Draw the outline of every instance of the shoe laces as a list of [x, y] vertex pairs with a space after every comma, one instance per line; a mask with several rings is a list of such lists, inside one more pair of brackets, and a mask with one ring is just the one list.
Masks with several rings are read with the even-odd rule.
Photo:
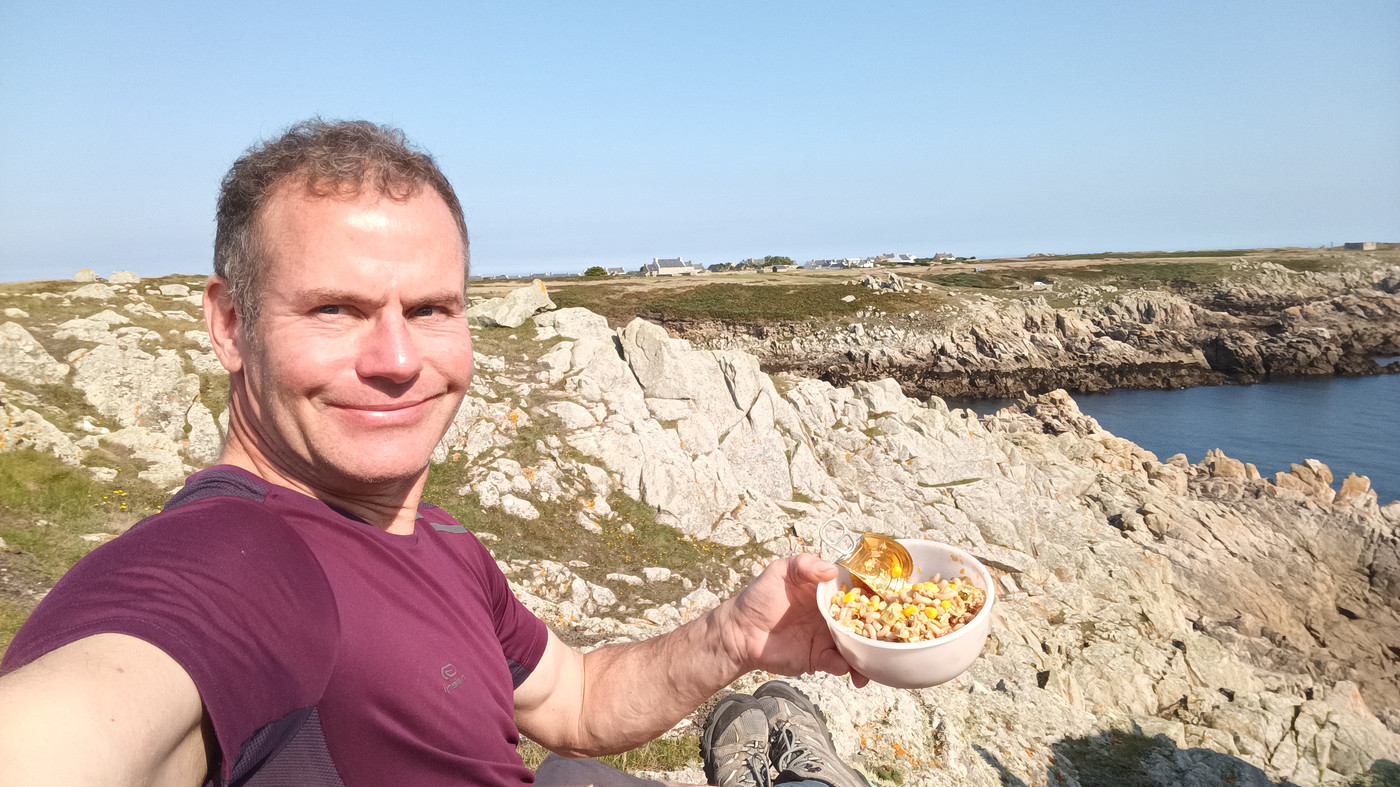
[[768, 787], [771, 783], [769, 768], [768, 748], [765, 741], [751, 740], [743, 744], [744, 754], [744, 765], [753, 779], [748, 783], [762, 787]]
[[782, 724], [774, 732], [775, 741], [773, 747], [781, 752], [775, 765], [778, 772], [789, 771], [798, 772], [799, 767], [810, 774], [822, 770], [823, 764], [819, 756], [807, 746], [799, 743], [794, 733], [786, 724]]
[[[757, 787], [769, 787], [773, 780], [769, 773], [769, 746], [766, 741], [749, 741], [743, 744], [743, 762], [742, 769], [748, 772], [749, 779], [743, 779], [742, 774], [738, 781], [728, 781], [732, 784], [752, 784]], [[734, 753], [739, 756], [739, 751]]]

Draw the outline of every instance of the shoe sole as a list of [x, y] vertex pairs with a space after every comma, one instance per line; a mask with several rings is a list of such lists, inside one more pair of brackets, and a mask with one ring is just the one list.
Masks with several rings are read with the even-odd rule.
[[704, 772], [708, 783], [713, 784], [716, 779], [711, 753], [717, 731], [725, 729], [744, 712], [757, 705], [753, 698], [746, 695], [736, 693], [727, 696], [719, 701], [706, 717], [701, 737], [700, 748]]

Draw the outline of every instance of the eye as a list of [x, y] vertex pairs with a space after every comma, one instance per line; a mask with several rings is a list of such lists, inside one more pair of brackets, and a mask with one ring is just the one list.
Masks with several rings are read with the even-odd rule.
[[412, 315], [416, 317], [431, 317], [439, 313], [438, 307], [430, 305], [424, 305], [418, 307], [412, 311]]
[[334, 315], [342, 313], [343, 307], [336, 305], [322, 305], [317, 308], [318, 313], [330, 315]]

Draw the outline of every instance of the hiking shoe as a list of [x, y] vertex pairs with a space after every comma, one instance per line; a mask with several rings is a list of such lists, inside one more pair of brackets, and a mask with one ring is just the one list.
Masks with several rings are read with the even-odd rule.
[[708, 784], [718, 787], [769, 787], [771, 783], [769, 749], [770, 726], [764, 710], [756, 699], [749, 695], [735, 693], [719, 701], [706, 718], [701, 739], [701, 753]]
[[812, 779], [837, 787], [870, 787], [867, 779], [856, 770], [842, 761], [837, 754], [821, 710], [802, 692], [784, 681], [772, 680], [762, 685], [754, 694], [765, 713], [770, 730], [769, 751], [779, 782]]

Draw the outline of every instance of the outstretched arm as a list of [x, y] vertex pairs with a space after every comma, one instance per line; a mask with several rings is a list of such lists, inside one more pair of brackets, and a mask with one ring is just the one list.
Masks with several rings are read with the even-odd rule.
[[164, 652], [142, 640], [122, 634], [96, 634], [55, 650], [0, 680], [0, 787], [27, 785], [199, 785], [206, 773], [205, 747], [201, 729], [203, 710], [197, 688], [184, 669]]
[[[540, 664], [515, 693], [516, 723], [529, 736], [551, 750], [567, 756], [591, 756], [627, 750], [656, 737], [742, 674], [757, 669], [788, 675], [820, 671], [840, 675], [851, 671], [836, 648], [815, 601], [815, 584], [835, 576], [835, 567], [806, 554], [775, 561], [739, 594], [698, 619], [667, 634], [638, 643], [608, 647], [582, 655], [552, 636]], [[852, 673], [856, 685], [864, 685], [865, 677]]]

